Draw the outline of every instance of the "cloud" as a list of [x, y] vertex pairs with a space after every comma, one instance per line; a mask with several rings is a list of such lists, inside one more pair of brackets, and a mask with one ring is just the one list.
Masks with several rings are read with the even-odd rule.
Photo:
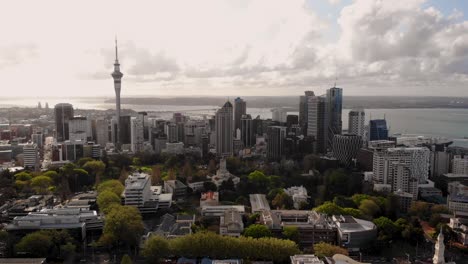
[[5, 45], [0, 45], [0, 69], [5, 67], [9, 67], [14, 66], [33, 59], [37, 57], [37, 48], [34, 44], [28, 43], [17, 43], [13, 44]]

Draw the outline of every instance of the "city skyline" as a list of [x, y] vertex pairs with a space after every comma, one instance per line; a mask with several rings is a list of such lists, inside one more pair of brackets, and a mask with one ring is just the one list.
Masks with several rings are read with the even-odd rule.
[[[21, 4], [9, 3], [10, 10], [1, 17], [4, 25], [16, 22], [13, 26], [4, 30], [5, 41], [0, 47], [0, 77], [6, 85], [2, 89], [7, 96], [82, 96], [91, 95], [112, 97], [113, 91], [109, 83], [114, 57], [113, 37], [118, 34], [122, 71], [126, 75], [122, 97], [150, 95], [155, 96], [204, 96], [223, 95], [230, 96], [281, 95], [300, 94], [305, 90], [313, 90], [320, 94], [332, 86], [337, 77], [337, 87], [345, 87], [348, 95], [429, 95], [468, 96], [465, 88], [468, 29], [465, 13], [468, 9], [463, 1], [423, 1], [419, 0], [388, 2], [359, 0], [352, 1], [298, 1], [288, 2], [252, 1], [232, 2], [224, 1], [196, 3], [178, 1], [174, 3], [144, 2], [137, 6], [124, 3], [110, 6], [107, 2], [79, 5], [65, 5], [59, 2], [30, 3], [30, 8], [23, 10]], [[16, 10], [22, 10], [23, 20], [17, 14]], [[83, 13], [87, 14], [87, 20], [81, 18]], [[32, 20], [36, 27], [29, 26]]]

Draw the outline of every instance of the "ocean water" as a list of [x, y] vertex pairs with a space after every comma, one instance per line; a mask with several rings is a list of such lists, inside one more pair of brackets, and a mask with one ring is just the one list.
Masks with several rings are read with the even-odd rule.
[[[445, 137], [454, 140], [454, 145], [468, 147], [468, 109], [461, 109], [413, 108], [411, 109], [365, 109], [367, 122], [371, 119], [385, 118], [391, 134], [397, 133], [418, 135], [435, 136]], [[123, 104], [122, 108], [138, 111], [148, 111], [150, 116], [165, 118], [170, 118], [174, 112], [180, 112], [190, 116], [201, 118], [205, 115], [213, 115], [220, 106], [212, 105], [191, 106], [169, 105], [139, 105]], [[63, 100], [63, 98], [47, 98], [50, 107], [61, 102], [69, 102], [79, 109], [98, 109], [103, 110], [116, 108], [113, 103], [103, 103], [106, 98], [76, 98]], [[31, 107], [36, 107], [39, 99], [31, 98], [26, 99], [22, 98], [5, 98], [0, 100], [0, 107], [10, 107], [14, 106]], [[264, 119], [272, 117], [270, 108], [256, 108], [247, 106], [247, 111], [254, 119], [257, 115]], [[348, 117], [349, 109], [344, 109], [342, 118], [343, 122], [343, 129], [347, 129], [348, 125]], [[291, 111], [287, 114], [298, 114], [298, 111]], [[43, 107], [46, 100], [40, 99]]]

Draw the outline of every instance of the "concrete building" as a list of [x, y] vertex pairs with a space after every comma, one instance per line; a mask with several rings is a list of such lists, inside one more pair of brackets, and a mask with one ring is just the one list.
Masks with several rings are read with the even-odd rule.
[[287, 110], [283, 108], [273, 108], [272, 110], [271, 108], [272, 116], [272, 121], [276, 122], [285, 123], [286, 123], [287, 119]]
[[468, 155], [466, 155], [463, 157], [459, 155], [454, 156], [454, 157], [452, 161], [452, 173], [457, 174], [463, 174], [468, 175]]
[[305, 91], [303, 96], [300, 96], [299, 111], [299, 124], [302, 130], [302, 135], [307, 135], [308, 125], [308, 107], [309, 97], [311, 97], [315, 96], [313, 91]]
[[76, 135], [83, 135], [84, 133], [84, 139], [85, 141], [89, 141], [93, 139], [92, 136], [91, 120], [88, 120], [87, 117], [81, 116], [75, 116], [71, 118], [70, 118], [68, 124], [69, 122], [69, 138], [70, 140], [74, 140], [74, 138], [82, 138], [83, 136], [81, 137]]
[[387, 140], [388, 138], [388, 131], [387, 124], [385, 119], [377, 119], [375, 120], [370, 120], [369, 125], [369, 137], [368, 141], [381, 140]]
[[270, 207], [265, 195], [263, 194], [250, 194], [249, 197], [250, 197], [250, 201], [252, 213], [260, 213], [264, 211], [270, 211]]
[[327, 137], [328, 137], [327, 141], [326, 148], [331, 148], [334, 136], [342, 134], [342, 115], [343, 93], [343, 88], [331, 87], [333, 88], [328, 89], [326, 93], [326, 111], [328, 127]]
[[376, 183], [387, 184], [391, 183], [391, 172], [393, 171], [391, 167], [395, 164], [405, 165], [409, 167], [412, 178], [416, 178], [420, 184], [426, 183], [428, 179], [429, 169], [429, 149], [422, 147], [415, 147], [413, 148], [389, 148], [385, 150], [374, 152], [373, 164], [374, 182]]
[[243, 115], [246, 115], [246, 102], [242, 99], [238, 97], [234, 100], [234, 130], [241, 129], [241, 119]]
[[272, 210], [270, 211], [262, 211], [261, 213], [260, 222], [265, 225], [271, 230], [273, 234], [281, 235], [284, 227], [296, 227], [299, 234], [298, 239], [298, 243], [301, 248], [310, 248], [315, 244], [321, 242], [332, 244], [337, 244], [337, 230], [333, 222], [328, 216], [309, 210]]
[[219, 205], [215, 206], [205, 206], [201, 207], [201, 215], [204, 216], [215, 217], [219, 217], [223, 216], [226, 211], [231, 210], [236, 210], [242, 215], [246, 214], [245, 213], [245, 207], [241, 205]]
[[290, 256], [291, 262], [291, 264], [323, 264], [325, 263], [316, 256], [312, 254], [308, 254], [310, 255], [298, 255]]
[[109, 137], [110, 132], [109, 121], [105, 119], [99, 119], [97, 120], [96, 121], [96, 136], [97, 138], [95, 139], [96, 143], [100, 145], [101, 147], [105, 147], [108, 142], [110, 142]]
[[332, 146], [333, 156], [338, 159], [340, 163], [346, 166], [352, 165], [352, 161], [356, 158], [358, 153], [362, 146], [363, 142], [361, 136], [352, 134], [347, 134], [343, 135], [334, 135], [333, 140]]
[[172, 194], [173, 200], [182, 200], [186, 197], [187, 193], [187, 186], [178, 180], [166, 180], [168, 181], [164, 181], [164, 190], [166, 193], [170, 193]]
[[233, 137], [234, 133], [233, 118], [233, 109], [232, 105], [229, 101], [224, 104], [224, 106], [217, 111], [215, 116], [216, 138], [216, 152], [218, 156], [227, 157], [232, 156], [233, 152]]
[[403, 214], [406, 214], [411, 206], [413, 199], [415, 199], [413, 194], [399, 190], [393, 193], [398, 199], [399, 205], [399, 212]]
[[353, 109], [349, 112], [348, 117], [348, 133], [351, 134], [360, 136], [363, 139], [365, 139], [365, 113], [363, 109]]
[[130, 145], [131, 143], [131, 149], [133, 153], [141, 152], [143, 150], [144, 140], [144, 116], [140, 115], [137, 117], [132, 117], [131, 120], [131, 140]]
[[162, 150], [162, 152], [167, 153], [171, 155], [176, 155], [183, 154], [184, 152], [184, 143], [182, 142], [177, 142], [173, 143], [167, 142], [166, 145], [165, 149]]
[[307, 189], [302, 186], [292, 186], [292, 187], [284, 189], [285, 193], [289, 195], [292, 199], [294, 204], [294, 208], [299, 210], [300, 208], [303, 204], [308, 204], [308, 200], [309, 198], [307, 191]]
[[40, 161], [38, 149], [36, 144], [29, 143], [31, 144], [28, 144], [24, 145], [23, 149], [23, 153], [24, 167], [30, 169], [35, 170], [39, 169], [39, 165]]
[[71, 104], [65, 103], [61, 103], [56, 105], [55, 104], [54, 110], [55, 116], [56, 134], [57, 142], [62, 142], [69, 139], [69, 121], [74, 115], [73, 107]]
[[137, 207], [141, 213], [155, 213], [159, 209], [166, 209], [170, 207], [172, 202], [172, 193], [162, 194], [162, 186], [151, 186], [151, 181], [149, 175], [144, 173], [135, 173], [127, 177], [125, 183], [125, 187], [124, 191], [122, 195], [123, 200], [123, 204]]
[[355, 218], [351, 216], [335, 215], [332, 218], [332, 219], [336, 226], [338, 231], [339, 245], [348, 248], [349, 251], [358, 251], [362, 247], [368, 246], [368, 244], [376, 239], [377, 235], [377, 228], [373, 222]]
[[327, 148], [328, 137], [328, 133], [329, 129], [328, 124], [329, 124], [328, 119], [326, 102], [326, 98], [318, 96], [313, 95], [313, 91], [311, 95], [307, 96], [308, 101], [307, 106], [307, 119], [307, 134], [305, 135], [312, 137], [314, 141], [314, 153], [325, 153]]
[[241, 139], [245, 147], [252, 147], [255, 143], [255, 136], [253, 126], [253, 121], [251, 115], [243, 115], [241, 118]]
[[284, 140], [286, 137], [287, 127], [281, 126], [271, 126], [267, 128], [267, 158], [270, 160], [275, 161], [279, 161], [282, 157], [284, 154]]
[[244, 229], [244, 225], [243, 223], [242, 216], [238, 210], [234, 209], [229, 209], [224, 212], [224, 213], [220, 218], [220, 223], [219, 234], [222, 235], [227, 236], [240, 237]]
[[226, 159], [222, 158], [220, 161], [219, 165], [219, 169], [217, 171], [215, 175], [211, 176], [211, 181], [218, 187], [225, 181], [231, 179], [235, 185], [239, 184], [240, 180], [240, 178], [232, 174], [227, 170], [226, 163]]
[[219, 193], [210, 191], [210, 192], [203, 193], [201, 194], [200, 203], [200, 207], [207, 206], [207, 205], [212, 206], [219, 205]]

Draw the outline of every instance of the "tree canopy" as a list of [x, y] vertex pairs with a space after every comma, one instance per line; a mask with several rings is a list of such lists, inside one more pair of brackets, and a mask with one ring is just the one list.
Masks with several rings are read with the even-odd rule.
[[99, 207], [99, 208], [102, 212], [107, 213], [111, 206], [112, 205], [120, 205], [121, 201], [120, 197], [110, 190], [103, 190], [97, 197], [97, 203]]
[[104, 238], [108, 243], [117, 244], [117, 245], [122, 243], [128, 245], [133, 246], [137, 245], [144, 230], [141, 214], [136, 207], [128, 206], [112, 206], [109, 211], [106, 215], [106, 219], [103, 231]]
[[267, 227], [264, 225], [256, 224], [252, 224], [254, 225], [251, 225], [245, 229], [243, 235], [247, 237], [257, 238], [266, 237], [271, 237], [272, 235], [271, 230]]
[[120, 181], [116, 180], [108, 180], [103, 182], [97, 187], [98, 194], [99, 193], [100, 193], [104, 191], [104, 190], [108, 190], [114, 192], [119, 198], [124, 190], [124, 187]]
[[348, 250], [334, 245], [323, 242], [318, 243], [313, 245], [314, 254], [319, 257], [321, 258], [326, 257], [331, 257], [336, 254], [339, 254], [348, 255]]

